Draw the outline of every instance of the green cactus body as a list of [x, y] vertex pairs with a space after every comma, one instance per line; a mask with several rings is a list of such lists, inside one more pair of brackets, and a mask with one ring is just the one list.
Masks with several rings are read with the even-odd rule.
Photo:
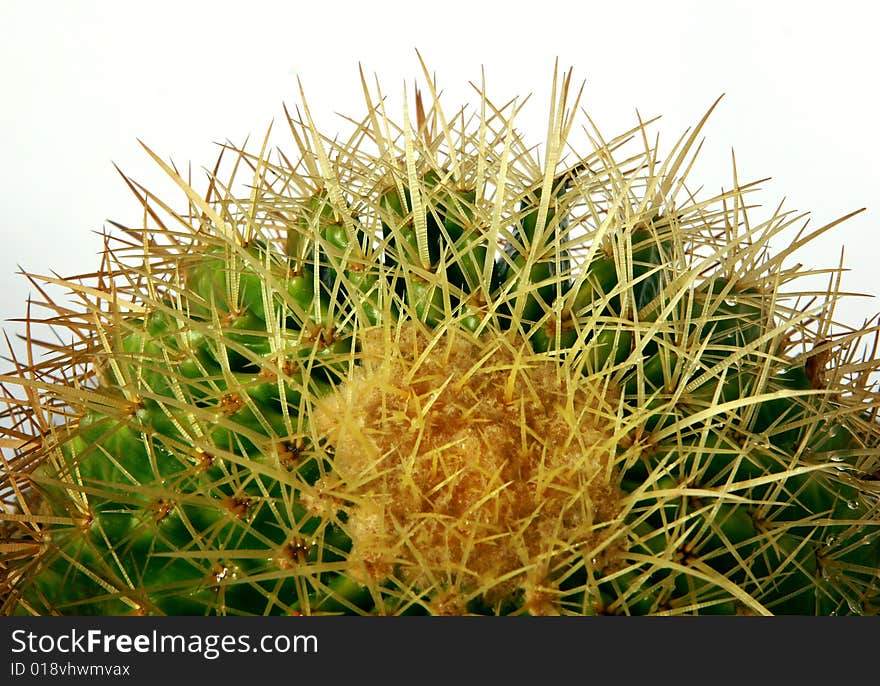
[[[2, 378], [28, 389], [32, 404], [11, 403], [13, 432], [23, 457], [3, 477], [24, 516], [9, 518], [3, 530], [9, 547], [3, 609], [9, 614], [875, 614], [880, 610], [877, 397], [853, 367], [875, 372], [878, 360], [850, 363], [860, 334], [832, 338], [824, 304], [804, 312], [788, 303], [787, 284], [796, 276], [763, 255], [783, 219], [744, 222], [740, 189], [680, 206], [670, 193], [692, 144], [684, 144], [662, 168], [652, 147], [614, 160], [618, 138], [559, 172], [566, 122], [556, 122], [546, 159], [538, 160], [510, 126], [507, 110], [484, 107], [476, 128], [454, 128], [436, 100], [414, 129], [391, 127], [379, 105], [372, 105], [361, 136], [380, 143], [373, 154], [291, 120], [307, 174], [264, 159], [245, 199], [219, 198], [216, 183], [199, 205], [201, 217], [174, 216], [192, 228], [191, 238], [167, 241], [165, 224], [143, 227], [143, 245], [124, 244], [109, 255], [100, 304], [80, 314], [58, 305], [52, 325], [65, 325], [80, 339], [64, 356]], [[72, 290], [92, 295], [97, 288], [70, 281]]]

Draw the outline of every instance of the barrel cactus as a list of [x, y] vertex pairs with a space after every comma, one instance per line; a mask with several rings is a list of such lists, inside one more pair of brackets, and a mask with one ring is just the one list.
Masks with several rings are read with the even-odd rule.
[[[841, 269], [831, 269], [824, 293], [801, 286], [808, 271], [787, 265], [788, 256], [830, 227], [802, 233], [781, 252], [770, 243], [803, 218], [779, 210], [757, 220], [745, 184], [703, 199], [685, 185], [706, 116], [664, 156], [650, 141], [647, 122], [608, 140], [594, 132], [592, 152], [574, 155], [566, 148], [579, 106], [569, 75], [554, 80], [547, 138], [539, 155], [512, 126], [521, 101], [495, 106], [482, 88], [476, 110], [445, 113], [427, 71], [430, 96], [406, 97], [399, 123], [365, 84], [367, 111], [348, 139], [321, 134], [306, 105], [287, 117], [297, 154], [225, 146], [204, 190], [144, 146], [187, 198], [181, 210], [123, 176], [143, 206], [144, 226], [109, 233], [100, 270], [88, 277], [44, 279], [74, 294], [76, 304], [56, 302], [35, 275], [47, 318], [28, 317], [28, 355], [2, 378], [6, 394], [2, 585], [5, 614], [567, 614], [874, 614], [880, 609], [877, 403], [873, 330], [834, 322]], [[55, 341], [36, 333], [41, 325], [55, 331]]]

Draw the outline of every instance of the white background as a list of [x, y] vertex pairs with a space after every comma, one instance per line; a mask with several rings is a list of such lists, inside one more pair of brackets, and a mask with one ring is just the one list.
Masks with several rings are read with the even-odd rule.
[[[518, 126], [534, 145], [543, 141], [553, 60], [586, 82], [584, 106], [605, 134], [616, 134], [636, 123], [636, 109], [644, 117], [663, 115], [654, 128], [668, 147], [723, 93], [724, 98], [708, 124], [702, 160], [691, 176], [713, 193], [731, 184], [731, 150], [735, 150], [741, 182], [772, 176], [756, 199], [768, 214], [784, 198], [786, 208], [809, 211], [815, 227], [864, 206], [868, 209], [798, 255], [807, 266], [834, 267], [845, 245], [846, 289], [879, 296], [880, 173], [878, 169], [877, 11], [871, 2], [702, 2], [681, 0], [601, 2], [485, 2], [291, 1], [137, 2], [0, 0], [0, 233], [0, 320], [23, 316], [31, 285], [15, 272], [78, 274], [96, 269], [106, 219], [138, 226], [142, 209], [111, 164], [157, 191], [171, 190], [136, 140], [140, 138], [165, 159], [198, 171], [216, 161], [217, 142], [260, 139], [271, 119], [283, 123], [282, 102], [292, 107], [301, 101], [295, 79], [300, 76], [316, 121], [326, 133], [337, 127], [336, 111], [358, 116], [364, 112], [357, 64], [399, 105], [403, 84], [423, 83], [416, 48], [437, 75], [447, 109], [477, 100], [467, 81], [478, 81], [484, 67], [490, 95], [501, 101], [531, 92], [533, 96]], [[876, 298], [854, 298], [837, 311], [838, 318], [856, 326], [880, 309]], [[9, 321], [1, 324], [11, 338], [23, 331], [23, 325]]]

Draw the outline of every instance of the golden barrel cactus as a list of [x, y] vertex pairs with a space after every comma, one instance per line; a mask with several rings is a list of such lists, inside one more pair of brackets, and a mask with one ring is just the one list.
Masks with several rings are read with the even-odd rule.
[[[575, 153], [567, 145], [579, 108], [569, 75], [554, 76], [547, 138], [539, 155], [511, 123], [522, 103], [496, 104], [480, 88], [476, 108], [445, 112], [427, 71], [429, 97], [406, 98], [400, 122], [364, 83], [368, 109], [347, 139], [321, 133], [306, 106], [294, 116], [285, 110], [296, 153], [226, 147], [203, 189], [147, 149], [185, 194], [181, 208], [123, 177], [143, 207], [144, 225], [110, 234], [98, 272], [64, 280], [33, 276], [48, 316], [28, 319], [28, 355], [2, 377], [5, 392], [1, 606], [6, 614], [874, 614], [880, 606], [880, 557], [874, 331], [833, 322], [840, 272], [832, 269], [827, 292], [804, 291], [805, 269], [784, 264], [791, 254], [830, 227], [803, 232], [780, 252], [770, 242], [801, 219], [780, 210], [757, 219], [744, 184], [707, 199], [690, 193], [686, 184], [705, 117], [666, 154], [653, 147], [645, 121], [611, 139], [592, 131], [593, 150]], [[74, 301], [54, 299], [40, 280], [64, 287]]]

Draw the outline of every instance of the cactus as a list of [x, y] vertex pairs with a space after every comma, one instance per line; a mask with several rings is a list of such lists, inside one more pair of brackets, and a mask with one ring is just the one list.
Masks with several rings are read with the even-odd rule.
[[[496, 107], [481, 88], [476, 116], [446, 115], [426, 69], [431, 98], [416, 93], [414, 118], [406, 98], [399, 125], [364, 83], [368, 111], [347, 140], [320, 134], [303, 99], [303, 114], [286, 112], [298, 157], [224, 146], [205, 192], [144, 146], [186, 195], [186, 209], [178, 211], [123, 175], [144, 210], [144, 226], [107, 235], [103, 263], [96, 275], [58, 280], [31, 275], [50, 314], [42, 321], [28, 315], [28, 359], [1, 378], [6, 390], [2, 582], [4, 614], [874, 614], [880, 609], [877, 396], [870, 376], [880, 365], [863, 347], [876, 329], [846, 327], [833, 321], [841, 268], [831, 270], [828, 290], [804, 294], [803, 277], [821, 272], [783, 264], [794, 251], [837, 223], [801, 235], [781, 252], [770, 249], [772, 240], [803, 219], [781, 209], [758, 221], [746, 200], [754, 183], [700, 199], [684, 186], [706, 117], [664, 157], [650, 144], [645, 121], [611, 140], [593, 132], [594, 150], [571, 161], [564, 153], [581, 96], [554, 74], [548, 138], [540, 157], [512, 127], [520, 101]], [[56, 303], [40, 281], [63, 285], [79, 304]], [[56, 343], [36, 337], [39, 325], [61, 332]], [[234, 164], [226, 181], [218, 172], [231, 153]]]

